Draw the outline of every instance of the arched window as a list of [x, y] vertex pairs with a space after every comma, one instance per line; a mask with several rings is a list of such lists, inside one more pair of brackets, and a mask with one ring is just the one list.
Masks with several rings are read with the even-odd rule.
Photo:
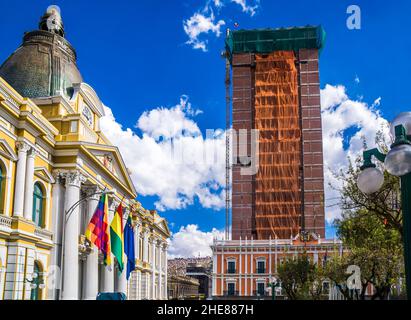
[[37, 261], [35, 261], [33, 270], [31, 286], [31, 292], [30, 299], [33, 300], [37, 300], [41, 299], [41, 286], [43, 283], [42, 275], [42, 271], [40, 265]]
[[35, 224], [40, 227], [43, 227], [44, 223], [44, 196], [43, 191], [39, 183], [35, 183], [34, 187], [33, 196], [33, 206], [32, 219]]

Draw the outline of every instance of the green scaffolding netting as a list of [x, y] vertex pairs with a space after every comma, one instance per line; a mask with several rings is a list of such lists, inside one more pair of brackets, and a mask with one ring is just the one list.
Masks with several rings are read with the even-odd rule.
[[307, 26], [305, 27], [282, 28], [274, 29], [264, 29], [246, 30], [230, 31], [227, 36], [225, 41], [227, 50], [231, 59], [232, 55], [238, 53], [268, 53], [276, 51], [293, 51], [301, 49], [318, 49], [321, 51], [325, 43], [326, 34], [322, 26]]

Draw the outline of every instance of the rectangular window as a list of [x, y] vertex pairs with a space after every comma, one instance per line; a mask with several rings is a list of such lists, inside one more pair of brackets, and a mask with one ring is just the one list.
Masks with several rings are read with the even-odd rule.
[[230, 296], [234, 296], [235, 294], [235, 283], [228, 283], [227, 286], [227, 294]]
[[233, 274], [236, 273], [236, 265], [235, 261], [228, 261], [227, 266], [227, 273]]
[[78, 130], [78, 121], [71, 121], [70, 124], [70, 133], [76, 133]]
[[257, 284], [257, 294], [260, 296], [264, 296], [265, 294], [265, 283], [260, 282], [258, 283]]
[[265, 261], [263, 260], [259, 260], [261, 261], [257, 261], [257, 273], [262, 274], [266, 273], [265, 266]]

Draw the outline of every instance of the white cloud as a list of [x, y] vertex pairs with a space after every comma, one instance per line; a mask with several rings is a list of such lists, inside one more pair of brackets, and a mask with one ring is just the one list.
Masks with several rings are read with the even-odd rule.
[[189, 39], [186, 43], [191, 45], [195, 49], [200, 49], [205, 52], [207, 49], [208, 40], [200, 40], [200, 36], [203, 34], [214, 33], [218, 38], [221, 34], [221, 27], [226, 24], [224, 20], [215, 21], [214, 13], [211, 11], [207, 17], [206, 13], [197, 12], [192, 16], [183, 22], [184, 30], [187, 35]]
[[243, 0], [230, 0], [233, 2], [241, 6], [243, 12], [244, 12], [250, 15], [250, 16], [254, 16], [256, 12], [259, 7], [260, 3], [260, 1], [254, 1], [254, 5], [251, 5], [247, 4], [251, 1]]
[[359, 79], [358, 75], [356, 75], [354, 80], [358, 85], [360, 82], [360, 77]]
[[158, 196], [159, 200], [154, 204], [158, 210], [175, 209], [182, 209], [194, 203], [195, 198], [204, 208], [220, 209], [224, 207], [225, 165], [224, 161], [225, 149], [225, 136], [220, 131], [204, 138], [197, 125], [189, 116], [198, 114], [199, 110], [194, 110], [188, 101], [188, 97], [183, 96], [178, 105], [170, 108], [161, 107], [143, 113], [137, 122], [137, 126], [142, 132], [142, 136], [138, 135], [130, 128], [124, 128], [115, 119], [110, 108], [105, 107], [106, 116], [101, 119], [101, 129], [113, 145], [118, 146], [126, 164], [131, 172], [131, 176], [138, 193], [142, 195]]
[[168, 138], [166, 139], [179, 137], [184, 134], [197, 135], [201, 133], [196, 123], [191, 119], [187, 118], [187, 115], [197, 115], [199, 111], [192, 110], [191, 104], [188, 101], [186, 96], [182, 96], [180, 99], [180, 104], [172, 108], [159, 108], [144, 112], [140, 117], [137, 124], [137, 127], [150, 136], [157, 140], [161, 137]]
[[205, 6], [200, 10], [196, 12], [189, 18], [183, 21], [183, 28], [189, 39], [186, 43], [190, 45], [195, 49], [199, 49], [205, 52], [207, 51], [208, 40], [203, 37], [208, 34], [213, 34], [218, 38], [221, 34], [221, 28], [227, 23], [222, 19], [216, 19], [214, 12], [214, 8], [219, 13], [221, 8], [228, 2], [234, 3], [240, 6], [243, 12], [251, 16], [254, 16], [260, 5], [260, 0], [255, 0], [251, 1], [245, 0], [207, 0]]
[[214, 228], [209, 232], [204, 232], [199, 229], [198, 225], [190, 224], [189, 225], [181, 227], [179, 231], [172, 235], [168, 252], [170, 258], [187, 257], [196, 257], [200, 256], [202, 257], [211, 256], [212, 252], [210, 246], [212, 245], [214, 238], [223, 239], [224, 233]]
[[[380, 105], [381, 98], [376, 99], [370, 107], [365, 102], [352, 100], [347, 96], [345, 86], [333, 86], [328, 84], [321, 91], [321, 99], [323, 134], [324, 156], [325, 195], [326, 213], [326, 220], [331, 221], [341, 214], [338, 205], [332, 206], [334, 204], [338, 204], [339, 192], [329, 187], [329, 183], [338, 188], [342, 183], [334, 177], [333, 173], [346, 168], [348, 164], [347, 157], [354, 159], [363, 151], [363, 137], [365, 137], [367, 144], [370, 148], [375, 146], [375, 137], [378, 130], [382, 130], [387, 140], [389, 136], [388, 122], [381, 116], [379, 111], [375, 107]], [[349, 138], [344, 134], [346, 130], [355, 128], [354, 132]], [[348, 139], [348, 143], [344, 146], [344, 139]]]
[[381, 105], [381, 102], [382, 98], [380, 97], [378, 98], [377, 98], [374, 102], [372, 106], [375, 107], [377, 107]]
[[214, 5], [216, 8], [220, 8], [223, 7], [224, 3], [224, 0], [213, 0]]

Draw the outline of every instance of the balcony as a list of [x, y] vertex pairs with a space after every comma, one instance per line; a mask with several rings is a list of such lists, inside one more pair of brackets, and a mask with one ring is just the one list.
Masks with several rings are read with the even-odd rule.
[[52, 241], [53, 235], [53, 233], [44, 229], [43, 229], [40, 227], [36, 226], [34, 233], [35, 235], [40, 237], [49, 241]]
[[7, 228], [11, 228], [12, 222], [12, 218], [7, 216], [5, 216], [1, 214], [0, 215], [0, 226]]

